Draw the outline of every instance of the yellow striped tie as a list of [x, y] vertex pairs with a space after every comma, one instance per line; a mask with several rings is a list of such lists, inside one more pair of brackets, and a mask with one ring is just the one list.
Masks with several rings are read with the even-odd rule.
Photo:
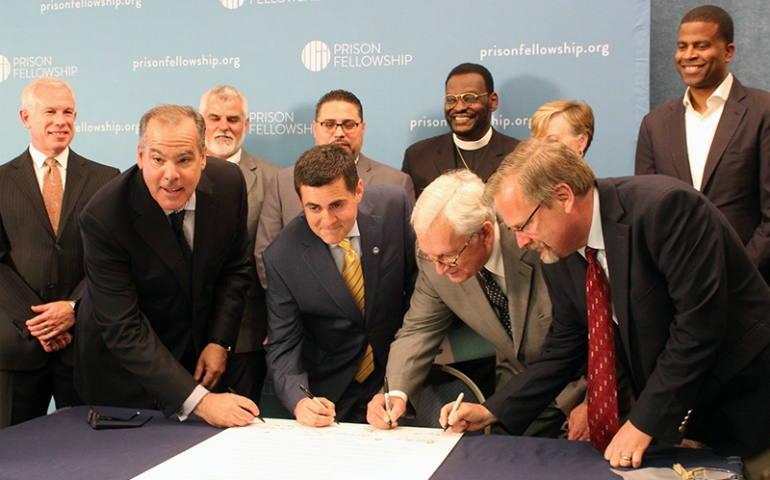
[[[365, 296], [364, 281], [360, 258], [353, 249], [350, 242], [350, 237], [346, 237], [338, 244], [345, 254], [342, 272], [342, 277], [365, 318]], [[364, 358], [355, 375], [355, 380], [362, 384], [374, 370], [374, 360], [373, 351], [371, 345], [367, 345], [367, 347]]]

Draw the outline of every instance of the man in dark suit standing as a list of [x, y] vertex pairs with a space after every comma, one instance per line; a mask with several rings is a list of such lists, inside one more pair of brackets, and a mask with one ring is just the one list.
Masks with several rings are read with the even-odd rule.
[[72, 328], [75, 322], [75, 308], [84, 288], [83, 250], [77, 218], [88, 199], [120, 171], [83, 158], [69, 148], [75, 132], [75, 100], [71, 87], [63, 80], [44, 77], [33, 80], [22, 93], [21, 121], [30, 131], [30, 147], [18, 157], [0, 167], [0, 428], [19, 423], [46, 413], [52, 394], [58, 407], [81, 404], [72, 384]]
[[[414, 250], [415, 238], [409, 220], [413, 204], [403, 187], [373, 184], [364, 188], [353, 160], [345, 150], [334, 144], [312, 147], [298, 159], [294, 171], [296, 189], [304, 211], [288, 224], [264, 252], [264, 263], [267, 276], [268, 328], [267, 361], [279, 399], [301, 424], [312, 426], [328, 426], [335, 418], [339, 421], [365, 422], [367, 401], [381, 388], [390, 345], [406, 311], [416, 275]], [[299, 385], [308, 386], [324, 406], [306, 397]]]
[[411, 177], [418, 197], [427, 185], [446, 171], [463, 168], [473, 172], [485, 182], [495, 171], [507, 154], [514, 150], [519, 141], [495, 130], [491, 125], [492, 113], [497, 110], [499, 99], [495, 91], [492, 75], [484, 66], [470, 63], [463, 63], [454, 68], [449, 74], [445, 83], [444, 114], [451, 131], [447, 133], [420, 141], [407, 148], [404, 155], [402, 170]]
[[[721, 455], [744, 456], [747, 471], [756, 478], [770, 466], [770, 382], [770, 292], [729, 223], [704, 196], [674, 178], [646, 176], [596, 180], [590, 168], [573, 150], [556, 140], [527, 139], [504, 162], [487, 187], [501, 215], [517, 235], [519, 246], [537, 250], [545, 263], [544, 272], [555, 314], [543, 354], [483, 405], [466, 405], [448, 421], [458, 430], [499, 422], [513, 433], [520, 433], [588, 358], [588, 412], [591, 442], [613, 466], [638, 467], [653, 437], [676, 445], [686, 439], [704, 443]], [[620, 365], [636, 390], [636, 401], [622, 427], [618, 421], [615, 370]], [[442, 409], [442, 421], [447, 421], [448, 407]]]
[[[249, 251], [253, 252], [259, 218], [268, 183], [281, 168], [244, 150], [242, 144], [250, 123], [247, 98], [239, 91], [230, 85], [220, 85], [209, 90], [202, 96], [199, 110], [206, 123], [206, 145], [209, 155], [224, 159], [239, 166], [246, 182], [248, 206], [247, 228], [249, 241]], [[252, 263], [251, 271], [251, 285], [246, 297], [246, 302], [237, 342], [217, 391], [225, 391], [229, 388], [250, 398], [258, 405], [267, 370], [263, 343], [266, 337], [267, 315], [265, 292], [258, 279], [256, 268]]]
[[[313, 134], [317, 145], [333, 144], [342, 147], [351, 155], [355, 162], [358, 174], [364, 185], [377, 184], [401, 185], [414, 201], [414, 188], [409, 176], [387, 165], [375, 161], [361, 153], [366, 126], [361, 102], [353, 93], [343, 90], [333, 90], [322, 96], [316, 105], [316, 116], [313, 125]], [[297, 196], [294, 186], [294, 166], [279, 171], [268, 187], [260, 218], [255, 248], [255, 255], [258, 271], [263, 287], [267, 286], [261, 254], [278, 234], [303, 208]]]
[[683, 180], [703, 193], [724, 214], [735, 229], [766, 282], [770, 282], [770, 93], [744, 86], [728, 72], [728, 65], [734, 55], [733, 22], [728, 13], [716, 6], [700, 6], [687, 13], [681, 21], [675, 59], [677, 68], [687, 88], [683, 98], [671, 100], [649, 113], [641, 124], [636, 154], [635, 174], [664, 174]]
[[217, 385], [226, 365], [227, 355], [235, 346], [249, 282], [250, 256], [246, 226], [247, 211], [246, 186], [238, 167], [222, 160], [206, 157], [204, 119], [191, 108], [164, 104], [145, 113], [139, 125], [138, 163], [97, 192], [80, 217], [84, 245], [87, 285], [78, 313], [76, 344], [75, 384], [85, 402], [101, 405], [161, 409], [166, 416], [176, 413], [182, 421], [193, 412], [212, 425], [225, 427], [250, 423], [259, 410], [250, 399], [229, 393], [208, 393]]

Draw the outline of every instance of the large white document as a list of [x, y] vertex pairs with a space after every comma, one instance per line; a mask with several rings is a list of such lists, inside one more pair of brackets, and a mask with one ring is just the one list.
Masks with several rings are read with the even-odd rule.
[[303, 427], [293, 420], [266, 419], [266, 423], [254, 423], [245, 427], [228, 429], [136, 477], [135, 480], [212, 479], [238, 480], [243, 479], [308, 479], [315, 480], [338, 479], [428, 480], [463, 435], [435, 429], [401, 427], [385, 431], [363, 424], [342, 423], [323, 428]]

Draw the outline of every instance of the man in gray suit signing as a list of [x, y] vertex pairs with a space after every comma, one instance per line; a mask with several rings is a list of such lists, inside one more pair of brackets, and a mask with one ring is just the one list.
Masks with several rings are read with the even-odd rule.
[[[209, 90], [202, 96], [199, 110], [206, 123], [206, 147], [210, 155], [224, 159], [239, 166], [246, 182], [248, 207], [247, 227], [251, 253], [253, 252], [259, 218], [268, 183], [281, 168], [263, 159], [250, 154], [241, 147], [250, 122], [247, 98], [239, 91], [230, 85], [220, 85]], [[247, 295], [243, 316], [235, 349], [228, 359], [227, 367], [217, 391], [225, 391], [229, 388], [252, 399], [255, 403], [259, 402], [267, 369], [263, 344], [266, 337], [267, 321], [267, 309], [265, 301], [265, 291], [259, 283], [256, 268], [252, 265], [251, 272], [252, 281]]]
[[[515, 232], [498, 222], [491, 200], [484, 197], [484, 184], [478, 176], [465, 169], [444, 173], [425, 189], [415, 205], [412, 220], [418, 242], [419, 274], [408, 312], [392, 346], [387, 368], [392, 406], [392, 427], [407, 410], [408, 402], [414, 409], [418, 408], [421, 389], [440, 344], [455, 315], [493, 345], [497, 353], [496, 373], [498, 388], [526, 368], [528, 363], [542, 351], [545, 337], [551, 323], [551, 306], [537, 254], [517, 247]], [[581, 402], [585, 393], [585, 384], [579, 381], [571, 383], [529, 428], [527, 435], [558, 436], [572, 408]], [[377, 428], [389, 428], [383, 394], [376, 394], [368, 406], [367, 421]]]
[[[361, 153], [366, 126], [363, 117], [363, 108], [361, 102], [353, 93], [343, 90], [333, 90], [321, 97], [316, 105], [316, 117], [313, 123], [313, 134], [317, 145], [335, 144], [345, 149], [355, 161], [357, 172], [364, 185], [375, 184], [399, 185], [405, 188], [410, 198], [415, 199], [413, 182], [408, 175], [394, 168], [375, 161]], [[287, 223], [303, 210], [294, 187], [294, 166], [281, 170], [269, 185], [262, 210], [256, 239], [255, 254], [259, 276], [263, 286], [267, 285], [262, 259], [262, 253]]]

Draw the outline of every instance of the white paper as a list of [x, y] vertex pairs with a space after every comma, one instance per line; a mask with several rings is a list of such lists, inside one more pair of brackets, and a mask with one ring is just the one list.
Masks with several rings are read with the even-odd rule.
[[229, 480], [252, 479], [309, 479], [313, 480], [340, 479], [428, 480], [463, 435], [437, 429], [401, 427], [391, 430], [379, 430], [369, 425], [345, 423], [322, 428], [303, 427], [293, 420], [266, 419], [266, 423], [257, 422], [245, 427], [228, 429], [136, 477], [135, 480], [164, 479], [225, 479]]

